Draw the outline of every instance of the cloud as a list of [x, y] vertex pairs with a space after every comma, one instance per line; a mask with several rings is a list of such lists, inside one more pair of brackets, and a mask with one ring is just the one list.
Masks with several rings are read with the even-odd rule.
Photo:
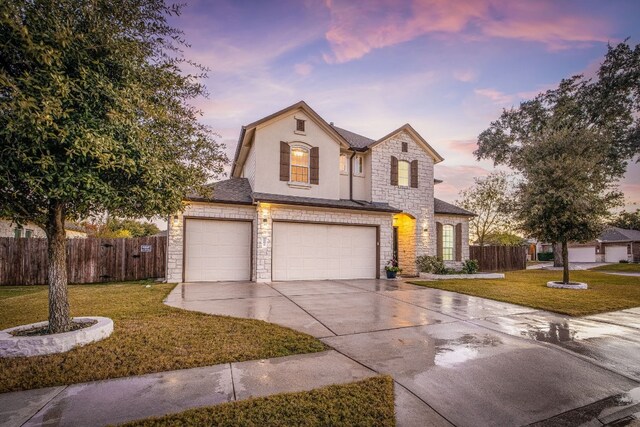
[[463, 69], [461, 70], [457, 70], [453, 71], [453, 75], [454, 79], [465, 83], [475, 81], [477, 78], [477, 72], [473, 70], [467, 69]]
[[469, 187], [474, 184], [474, 178], [479, 177], [487, 176], [491, 171], [476, 165], [461, 165], [453, 166], [437, 165], [435, 168], [435, 178], [443, 180], [443, 182], [435, 186], [435, 193], [436, 197], [449, 202], [454, 202], [458, 197], [460, 191]]
[[513, 102], [514, 97], [492, 88], [483, 88], [481, 89], [475, 89], [474, 92], [477, 95], [487, 98], [493, 102], [493, 103], [502, 105], [505, 104], [509, 104]]
[[450, 150], [454, 151], [458, 153], [472, 155], [474, 151], [478, 148], [477, 141], [476, 139], [470, 139], [466, 140], [457, 140], [445, 141], [444, 145]]
[[309, 75], [312, 71], [313, 70], [313, 66], [311, 64], [307, 63], [299, 63], [294, 65], [294, 70], [297, 74], [301, 76], [305, 76]]
[[607, 42], [609, 29], [606, 23], [598, 19], [580, 15], [574, 11], [563, 10], [562, 2], [506, 2], [499, 0], [370, 0], [364, 2], [354, 2], [350, 0], [325, 0], [331, 15], [331, 24], [325, 35], [332, 52], [323, 54], [327, 63], [341, 63], [360, 58], [373, 50], [406, 42], [429, 34], [446, 34], [463, 35], [470, 39], [504, 38], [544, 43], [551, 51], [575, 46], [586, 46], [596, 42]]

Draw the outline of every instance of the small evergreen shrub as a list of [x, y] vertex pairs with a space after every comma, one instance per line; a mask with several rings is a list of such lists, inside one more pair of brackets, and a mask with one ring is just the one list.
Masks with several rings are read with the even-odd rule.
[[478, 272], [479, 270], [479, 265], [477, 260], [466, 260], [463, 264], [462, 269], [463, 270], [461, 270], [463, 274], [474, 274]]
[[445, 266], [443, 261], [434, 256], [423, 255], [416, 258], [416, 263], [419, 271], [422, 272], [437, 274], [447, 274], [448, 270]]
[[619, 260], [619, 264], [620, 263], [626, 264], [630, 262], [627, 260]]
[[539, 262], [540, 261], [551, 261], [554, 259], [554, 255], [553, 252], [540, 252], [537, 254]]

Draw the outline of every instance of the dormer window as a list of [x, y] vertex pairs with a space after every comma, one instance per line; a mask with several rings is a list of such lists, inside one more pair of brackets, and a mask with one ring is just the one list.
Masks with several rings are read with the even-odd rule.
[[301, 147], [291, 147], [290, 164], [290, 181], [296, 183], [300, 183], [309, 184], [309, 150]]
[[354, 159], [353, 171], [354, 175], [359, 176], [364, 176], [364, 161], [363, 156], [359, 155], [357, 155]]
[[305, 132], [305, 120], [301, 119], [296, 119], [296, 131], [299, 132]]

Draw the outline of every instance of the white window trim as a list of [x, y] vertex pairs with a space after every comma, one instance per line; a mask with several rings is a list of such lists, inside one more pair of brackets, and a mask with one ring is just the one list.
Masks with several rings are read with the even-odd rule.
[[[410, 162], [405, 160], [398, 160], [398, 186], [404, 188], [409, 188], [411, 179]], [[400, 165], [402, 164], [406, 164], [407, 166], [407, 180], [406, 184], [402, 184], [400, 178]]]
[[[442, 229], [442, 255], [443, 261], [449, 261], [447, 262], [455, 261], [456, 257], [455, 250], [455, 226], [452, 224], [443, 224]], [[451, 230], [451, 259], [445, 258], [445, 248], [450, 248], [447, 246], [445, 246], [445, 228], [450, 228]]]
[[344, 158], [344, 160], [345, 170], [342, 170], [341, 167], [341, 163], [339, 163], [340, 173], [342, 175], [348, 175], [349, 173], [349, 157], [347, 154], [343, 153], [341, 153], [339, 157], [340, 161]]
[[[311, 168], [310, 170], [311, 154], [311, 146], [305, 143], [299, 142], [289, 143], [290, 147], [289, 170], [289, 175], [290, 179], [288, 183], [289, 187], [307, 189], [311, 188], [310, 178]], [[308, 159], [307, 168], [307, 182], [292, 181], [291, 177], [293, 176], [292, 170], [293, 166], [292, 158], [294, 149], [302, 149], [306, 151]]]
[[[354, 176], [363, 177], [365, 176], [365, 171], [364, 173], [365, 165], [364, 156], [360, 155], [356, 155], [353, 159], [353, 174]], [[362, 171], [358, 172], [356, 167], [355, 166], [360, 158], [361, 162], [362, 160]]]

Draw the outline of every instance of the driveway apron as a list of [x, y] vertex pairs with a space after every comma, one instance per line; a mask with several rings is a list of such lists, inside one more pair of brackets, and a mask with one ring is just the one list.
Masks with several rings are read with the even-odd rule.
[[640, 311], [635, 309], [584, 318], [569, 318], [520, 306], [387, 280], [334, 280], [327, 281], [274, 282], [270, 284], [252, 283], [213, 283], [183, 284], [176, 287], [165, 302], [171, 306], [210, 313], [262, 319], [305, 332], [320, 338], [337, 351], [374, 372], [392, 375], [396, 383], [396, 408], [398, 425], [524, 425], [540, 422], [565, 422], [572, 419], [600, 425], [640, 411], [640, 341], [637, 337]]

